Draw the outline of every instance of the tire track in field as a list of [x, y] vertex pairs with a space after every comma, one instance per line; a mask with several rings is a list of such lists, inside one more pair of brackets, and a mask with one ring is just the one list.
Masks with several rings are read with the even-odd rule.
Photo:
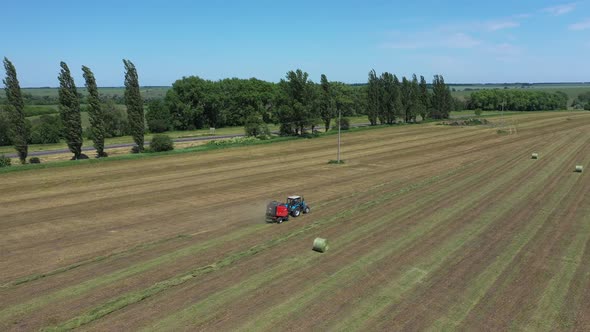
[[[267, 301], [264, 301], [264, 304], [262, 304], [263, 306], [268, 305]], [[359, 249], [355, 247], [355, 250], [357, 250]], [[294, 287], [297, 289], [298, 289], [298, 287]], [[247, 314], [246, 316], [248, 316]]]
[[[80, 293], [75, 287], [72, 292], [69, 293], [75, 294], [79, 294]], [[100, 277], [101, 279], [105, 277], [103, 276]], [[29, 310], [31, 310], [31, 308], [29, 305]], [[176, 263], [178, 263], [177, 260]], [[260, 240], [259, 238], [258, 240]], [[16, 310], [15, 308], [14, 310]], [[64, 295], [65, 297], [65, 294]]]
[[[291, 252], [291, 251], [283, 249], [284, 250], [279, 250], [282, 252]], [[262, 267], [265, 267], [268, 263], [269, 262], [265, 260], [266, 264]], [[123, 320], [125, 321], [129, 321], [127, 320], [131, 317], [128, 317]], [[211, 288], [210, 287], [208, 282], [207, 285], [207, 289]], [[339, 227], [337, 228], [340, 228], [340, 232], [345, 231], [347, 230], [343, 230]], [[471, 180], [475, 183], [472, 185], [476, 185], [478, 184], [474, 182], [476, 181]], [[378, 218], [378, 214], [379, 214], [378, 212], [377, 215], [376, 214], [375, 218]], [[201, 296], [201, 292], [197, 292], [200, 296]], [[404, 203], [400, 202], [401, 206], [403, 206], [403, 204]], [[388, 207], [387, 210], [388, 210], [392, 209]], [[334, 236], [332, 233], [331, 237]], [[170, 297], [169, 295], [167, 298]], [[174, 296], [171, 297], [174, 298]], [[166, 306], [169, 307], [169, 305]], [[131, 315], [126, 315], [129, 316]], [[139, 308], [138, 310], [140, 310]], [[133, 316], [132, 314], [131, 316]]]
[[[239, 307], [241, 302], [249, 303], [253, 307], [259, 309], [259, 305], [252, 302], [251, 300], [243, 299], [241, 295], [232, 294], [230, 299], [226, 300], [230, 303], [229, 307], [225, 303], [222, 308], [217, 308], [221, 311], [231, 310], [234, 307]], [[376, 216], [373, 222], [369, 223], [373, 228], [373, 233], [378, 232], [382, 232], [384, 228], [389, 228], [391, 232], [396, 233], [396, 230], [391, 230], [391, 227], [385, 226], [389, 219], [383, 220], [383, 217]], [[401, 210], [395, 209], [395, 219], [399, 219], [403, 215], [415, 214], [418, 209], [419, 205], [413, 198], [413, 205], [404, 207]], [[295, 271], [297, 272], [295, 276], [291, 276], [291, 271], [286, 271], [277, 276], [273, 276], [272, 280], [267, 280], [270, 281], [284, 280], [285, 279], [282, 277], [297, 278], [297, 275], [302, 276], [309, 275], [312, 271], [305, 270]], [[206, 306], [211, 302], [209, 301], [220, 302], [214, 299], [225, 296], [226, 291], [224, 290], [218, 293], [208, 296], [204, 303], [199, 303], [195, 304], [196, 308]], [[371, 247], [366, 245], [366, 239], [362, 238], [355, 241], [352, 245], [357, 249], [357, 253], [372, 249]], [[435, 194], [431, 194], [431, 198], [432, 202], [429, 203], [424, 201], [422, 202], [435, 205], [436, 201], [441, 207], [445, 205], [442, 199]], [[195, 308], [191, 307], [185, 310], [191, 311], [187, 314], [182, 314], [193, 318], [194, 316], [204, 318], [202, 313], [194, 312]], [[341, 244], [336, 236], [341, 237], [343, 236], [337, 234], [343, 233], [339, 230], [335, 229], [336, 233], [329, 236], [332, 240], [332, 243], [339, 243], [339, 246], [343, 245]], [[463, 184], [454, 181], [446, 185], [446, 183], [436, 184], [437, 187], [445, 188], [444, 192], [450, 190], [445, 186], [454, 184], [456, 188]], [[264, 272], [262, 272], [260, 276], [256, 276], [249, 278], [246, 282], [258, 284], [260, 282], [260, 278], [263, 278]], [[470, 181], [471, 185], [476, 186], [478, 182], [471, 179], [463, 179], [464, 182]], [[407, 225], [397, 227], [398, 232], [403, 232]], [[166, 321], [177, 321], [176, 317], [167, 318]], [[280, 251], [291, 252], [287, 248]], [[393, 210], [389, 207], [382, 207], [387, 210]], [[364, 224], [359, 227], [365, 228], [368, 224]], [[238, 300], [238, 302], [234, 304], [232, 299]], [[215, 321], [215, 314], [210, 319]], [[157, 326], [165, 326], [168, 324], [160, 324]], [[283, 262], [282, 260], [278, 265], [282, 266]], [[268, 306], [270, 303], [266, 303], [262, 306]], [[436, 193], [443, 194], [442, 190]], [[350, 233], [344, 233], [344, 236], [348, 235]], [[242, 313], [242, 315], [248, 316], [250, 315]], [[380, 227], [380, 229], [376, 229], [373, 227]], [[215, 309], [215, 313], [217, 313], [218, 309]], [[325, 230], [321, 233], [325, 234]], [[235, 319], [234, 315], [230, 315]], [[332, 248], [332, 253], [335, 251]], [[404, 205], [401, 202], [400, 205]], [[272, 297], [272, 294], [268, 295]], [[239, 317], [237, 317], [238, 321]]]
[[[85, 232], [90, 238], [86, 239], [78, 234], [78, 236], [72, 236], [68, 238], [74, 238], [79, 239], [79, 241], [91, 240], [95, 232], [101, 230], [100, 227], [104, 226], [97, 226], [98, 228], [86, 227], [88, 228]], [[149, 215], [144, 216], [143, 220], [141, 220], [142, 224], [145, 224], [146, 220], [153, 220], [153, 223], [157, 223], [161, 217], [157, 215], [153, 215], [149, 214]], [[48, 243], [48, 244], [52, 243], [53, 239], [48, 239], [44, 241], [42, 240], [36, 244]], [[112, 228], [115, 230], [120, 229], [123, 227], [131, 227], [134, 225], [130, 225], [125, 225]], [[133, 203], [126, 202], [122, 205], [133, 205]], [[193, 212], [186, 212], [189, 213], [194, 213], [194, 209]], [[124, 215], [119, 217], [124, 218]], [[173, 234], [167, 234], [170, 236]]]
[[[453, 317], [461, 317], [471, 304], [478, 301], [463, 298], [463, 292], [478, 297], [482, 291], [489, 288], [496, 279], [495, 273], [501, 273], [491, 269], [486, 261], [494, 256], [494, 264], [502, 267], [499, 271], [506, 271], [506, 263], [495, 256], [505, 257], [509, 262], [541, 231], [543, 226], [547, 225], [550, 215], [546, 213], [537, 214], [535, 210], [526, 208], [526, 204], [537, 195], [532, 194], [522, 202], [518, 209], [511, 209], [517, 213], [513, 217], [508, 213], [495, 224], [501, 230], [496, 230], [490, 235], [485, 233], [472, 241], [473, 246], [445, 266], [436, 276], [423, 287], [421, 292], [399, 304], [393, 311], [388, 312], [388, 320], [380, 321], [376, 328], [382, 327], [388, 323], [397, 328], [423, 329], [434, 323], [435, 319], [449, 315], [446, 311], [458, 302], [459, 305], [451, 315]], [[567, 158], [554, 166], [546, 178], [551, 180], [547, 188], [559, 188], [559, 177], [555, 176], [555, 172], [564, 168], [568, 160], [575, 156], [576, 150], [569, 148]], [[442, 320], [452, 324], [463, 319], [455, 318]], [[545, 188], [541, 188], [541, 195], [551, 193]], [[526, 222], [514, 224], [514, 220], [526, 220], [533, 219]], [[520, 231], [525, 235], [520, 236], [518, 230], [523, 228], [530, 231]], [[582, 145], [578, 142], [575, 149], [581, 149]], [[517, 242], [524, 236], [527, 241]], [[552, 206], [556, 208], [557, 199]], [[485, 282], [483, 287], [480, 282]], [[480, 267], [484, 268], [483, 273]], [[487, 277], [491, 273], [492, 277]], [[411, 311], [412, 315], [408, 316]]]
[[[461, 218], [454, 218], [461, 215], [462, 211], [460, 207], [459, 209], [447, 217], [450, 221], [450, 225], [444, 225], [428, 234], [424, 235], [421, 240], [414, 244], [409, 248], [398, 254], [397, 259], [391, 259], [386, 263], [388, 267], [382, 267], [378, 270], [387, 275], [390, 280], [395, 284], [397, 280], [403, 280], [408, 277], [399, 270], [399, 266], [406, 266], [410, 261], [414, 262], [422, 255], [432, 250], [437, 250], [437, 245], [443, 245], [448, 237], [459, 236], [461, 228], [465, 230], [466, 225]], [[328, 296], [320, 304], [317, 302], [297, 314], [300, 317], [315, 317], [313, 321], [306, 319], [302, 319], [296, 320], [296, 323], [287, 323], [288, 317], [284, 319], [285, 324], [284, 328], [296, 326], [305, 326], [310, 327], [315, 324], [321, 324], [323, 318], [333, 315], [340, 315], [338, 312], [343, 309], [337, 304], [347, 303], [346, 299], [342, 298], [333, 299]], [[374, 298], [367, 298], [367, 293], [366, 288], [370, 285], [375, 288], [380, 288], [382, 279], [378, 278], [377, 279], [369, 280], [363, 282], [349, 283], [353, 288], [359, 288], [357, 292], [352, 292], [350, 288], [341, 296], [350, 296], [350, 292], [361, 294], [367, 299], [365, 303], [371, 304], [368, 308], [370, 313], [375, 313]], [[512, 188], [517, 187], [524, 177], [522, 175], [526, 173], [527, 169], [520, 169], [520, 173], [510, 178], [499, 177], [501, 183], [508, 183], [515, 178], [519, 180], [512, 182], [508, 188], [497, 189], [493, 182], [481, 186], [480, 191], [487, 187], [490, 190], [501, 191], [498, 193], [488, 195], [491, 196], [502, 195], [502, 192], [506, 193], [510, 192]], [[427, 271], [428, 264], [418, 264], [424, 267], [418, 269], [413, 266], [407, 267], [409, 275], [415, 277], [419, 280], [425, 276], [421, 276], [422, 271]], [[480, 203], [472, 208], [476, 210], [484, 210], [494, 202], [479, 199], [479, 193], [475, 199]], [[356, 318], [351, 318], [351, 325], [355, 319], [357, 323], [363, 321]], [[359, 317], [357, 316], [350, 316], [354, 311], [343, 317]], [[334, 303], [334, 309], [328, 303]], [[317, 315], [317, 311], [323, 312], [321, 315]], [[365, 315], [361, 310], [361, 317]], [[341, 327], [347, 326], [346, 322]], [[353, 308], [358, 309], [357, 304]], [[437, 262], [441, 260], [439, 256]], [[362, 300], [360, 306], [363, 307]], [[450, 249], [454, 250], [453, 246]], [[327, 305], [329, 308], [325, 309]], [[294, 319], [297, 317], [290, 317]]]

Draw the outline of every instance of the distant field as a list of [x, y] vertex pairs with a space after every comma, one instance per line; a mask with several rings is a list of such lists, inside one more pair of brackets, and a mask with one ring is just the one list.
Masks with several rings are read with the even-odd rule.
[[557, 84], [535, 84], [523, 87], [521, 84], [504, 84], [506, 85], [498, 84], [462, 85], [450, 85], [453, 95], [460, 98], [464, 98], [470, 95], [474, 90], [491, 89], [511, 89], [534, 90], [539, 90], [549, 92], [561, 91], [567, 94], [569, 98], [569, 104], [580, 94], [584, 92], [590, 91], [590, 83], [584, 84], [585, 83], [563, 84]]
[[[157, 87], [142, 87], [140, 90], [143, 98], [148, 99], [163, 98], [170, 87], [165, 86]], [[22, 91], [24, 93], [30, 94], [35, 97], [42, 97], [46, 96], [53, 97], [58, 97], [58, 88], [23, 88]], [[125, 89], [124, 87], [99, 87], [99, 93], [106, 96], [114, 96], [123, 97]], [[87, 95], [87, 91], [86, 88], [78, 87], [77, 91], [83, 95]], [[4, 89], [0, 89], [0, 96], [5, 96]]]

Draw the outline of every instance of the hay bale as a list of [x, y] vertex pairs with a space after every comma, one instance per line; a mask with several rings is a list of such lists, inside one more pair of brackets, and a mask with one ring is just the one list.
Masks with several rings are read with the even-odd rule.
[[539, 157], [538, 153], [532, 153], [532, 159], [538, 159]]
[[317, 252], [323, 253], [328, 250], [328, 244], [326, 239], [320, 238], [316, 238], [313, 243], [313, 250]]
[[577, 165], [575, 168], [575, 172], [582, 173], [583, 171], [583, 166], [581, 165]]

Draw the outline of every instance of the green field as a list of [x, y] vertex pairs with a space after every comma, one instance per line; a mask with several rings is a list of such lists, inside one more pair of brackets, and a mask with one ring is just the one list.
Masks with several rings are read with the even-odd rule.
[[[145, 87], [145, 86], [140, 89], [143, 99], [154, 99], [163, 98], [167, 91], [172, 87], [165, 86]], [[29, 94], [35, 97], [46, 97], [58, 98], [58, 88], [48, 88], [23, 88], [21, 89], [24, 94]], [[105, 96], [112, 96], [123, 97], [125, 89], [124, 87], [99, 87], [99, 93]], [[87, 90], [83, 87], [78, 87], [77, 92], [85, 96], [87, 95]], [[4, 96], [5, 94], [3, 87], [0, 91], [0, 96]]]

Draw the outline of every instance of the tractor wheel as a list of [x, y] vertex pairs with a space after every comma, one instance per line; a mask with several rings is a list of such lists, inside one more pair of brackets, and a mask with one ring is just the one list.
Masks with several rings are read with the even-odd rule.
[[293, 211], [292, 214], [293, 217], [298, 217], [300, 215], [301, 211], [298, 209], [297, 209]]
[[304, 213], [306, 214], [310, 212], [310, 207], [308, 206], [306, 206], [303, 212]]
[[283, 220], [282, 218], [277, 218], [277, 220], [276, 220], [278, 224], [280, 224], [284, 221]]

